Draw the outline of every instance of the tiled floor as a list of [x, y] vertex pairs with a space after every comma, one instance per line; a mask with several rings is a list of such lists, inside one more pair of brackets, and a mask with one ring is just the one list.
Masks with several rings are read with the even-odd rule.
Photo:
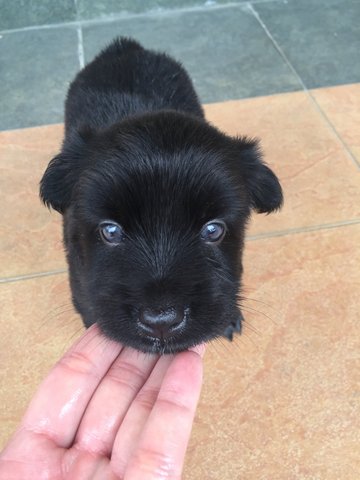
[[25, 8], [22, 0], [0, 0], [0, 61], [1, 69], [0, 96], [2, 103], [0, 114], [0, 130], [62, 122], [63, 100], [68, 85], [78, 68], [116, 35], [133, 35], [150, 47], [168, 51], [182, 61], [191, 74], [203, 102], [207, 103], [232, 99], [236, 99], [358, 82], [360, 77], [359, 64], [360, 39], [358, 27], [360, 16], [360, 2], [355, 0], [259, 0], [230, 2], [209, 0], [135, 0], [103, 0], [95, 2], [84, 0], [48, 1], [32, 2]]
[[[41, 206], [38, 197], [38, 183], [45, 166], [62, 142], [61, 110], [67, 84], [85, 56], [86, 61], [115, 33], [132, 34], [148, 45], [175, 53], [191, 71], [206, 106], [207, 119], [230, 134], [247, 134], [261, 138], [266, 159], [280, 176], [285, 192], [285, 205], [280, 214], [254, 217], [248, 236], [245, 261], [246, 321], [244, 334], [233, 344], [218, 341], [209, 346], [205, 359], [205, 383], [188, 452], [184, 480], [355, 480], [360, 478], [360, 338], [359, 326], [360, 196], [360, 71], [358, 67], [360, 4], [357, 0], [307, 0], [231, 2], [174, 1], [152, 0], [148, 2], [78, 0], [58, 2], [54, 12], [53, 1], [32, 2], [34, 9], [26, 8], [17, 15], [21, 1], [7, 2], [0, 0], [2, 37], [0, 55], [2, 69], [0, 125], [0, 283], [0, 372], [1, 447], [17, 424], [36, 386], [51, 366], [82, 331], [81, 323], [71, 306], [61, 239], [60, 215]], [[48, 29], [36, 27], [49, 22], [57, 24]]]

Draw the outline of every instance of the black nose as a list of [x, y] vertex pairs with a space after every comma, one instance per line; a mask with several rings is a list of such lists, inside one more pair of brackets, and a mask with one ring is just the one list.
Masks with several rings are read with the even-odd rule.
[[183, 327], [185, 322], [184, 313], [183, 309], [176, 308], [170, 307], [172, 308], [160, 309], [152, 309], [148, 308], [140, 310], [139, 319], [139, 325], [146, 333], [158, 338], [165, 338], [170, 336]]

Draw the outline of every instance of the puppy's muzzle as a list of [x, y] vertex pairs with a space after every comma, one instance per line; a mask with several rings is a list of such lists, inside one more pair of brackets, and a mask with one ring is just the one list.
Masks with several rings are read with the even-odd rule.
[[171, 307], [164, 309], [159, 309], [149, 308], [141, 309], [139, 313], [138, 325], [142, 331], [144, 333], [154, 338], [165, 339], [174, 336], [182, 330], [186, 323], [187, 309]]

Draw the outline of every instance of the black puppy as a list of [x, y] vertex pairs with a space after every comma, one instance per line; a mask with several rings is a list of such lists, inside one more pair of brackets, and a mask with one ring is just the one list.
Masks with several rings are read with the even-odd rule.
[[146, 50], [133, 40], [122, 38], [116, 40], [78, 74], [70, 87], [66, 101], [65, 136], [61, 152], [50, 163], [41, 181], [41, 197], [45, 203], [63, 214], [65, 243], [74, 305], [80, 313], [86, 326], [97, 323], [105, 335], [142, 351], [165, 353], [179, 351], [224, 334], [231, 339], [233, 331], [240, 330], [242, 317], [237, 302], [242, 271], [241, 263], [245, 228], [251, 209], [269, 213], [282, 205], [282, 191], [276, 176], [262, 161], [256, 140], [229, 137], [207, 123], [190, 78], [180, 64], [164, 54]]

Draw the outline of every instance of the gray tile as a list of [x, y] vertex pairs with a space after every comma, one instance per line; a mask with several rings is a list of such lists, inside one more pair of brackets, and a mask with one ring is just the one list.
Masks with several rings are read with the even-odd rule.
[[4, 34], [0, 40], [0, 66], [1, 70], [0, 95], [1, 100], [0, 119], [0, 130], [26, 127], [62, 121], [63, 117], [63, 103], [69, 82], [79, 68], [79, 62], [77, 56], [77, 33], [75, 28], [68, 27], [66, 28], [46, 29]]
[[241, 7], [236, 7], [197, 12], [187, 12], [128, 18], [100, 25], [88, 25], [83, 28], [86, 61], [91, 60], [94, 55], [117, 35], [131, 36], [137, 39], [146, 47], [168, 52], [183, 63], [189, 72], [202, 101], [210, 102], [241, 98], [297, 90], [302, 88], [275, 49], [265, 33], [251, 13]]
[[59, 1], [51, 0], [32, 1], [26, 0], [0, 0], [0, 30], [5, 30], [25, 27], [35, 25], [40, 25], [57, 23], [69, 21], [76, 19], [76, 12], [74, 0], [63, 0]]
[[260, 15], [269, 30], [299, 74], [308, 88], [315, 88], [325, 86], [360, 82], [360, 0], [289, 0], [287, 1], [257, 4], [253, 7]]
[[[78, 0], [78, 6], [79, 18], [86, 19], [109, 16], [114, 14], [129, 13], [159, 12], [176, 8], [182, 8], [202, 6], [209, 7], [213, 5], [229, 3], [230, 0], [146, 0], [99, 0], [95, 2], [92, 0]], [[247, 0], [236, 0], [231, 3], [243, 3]]]

